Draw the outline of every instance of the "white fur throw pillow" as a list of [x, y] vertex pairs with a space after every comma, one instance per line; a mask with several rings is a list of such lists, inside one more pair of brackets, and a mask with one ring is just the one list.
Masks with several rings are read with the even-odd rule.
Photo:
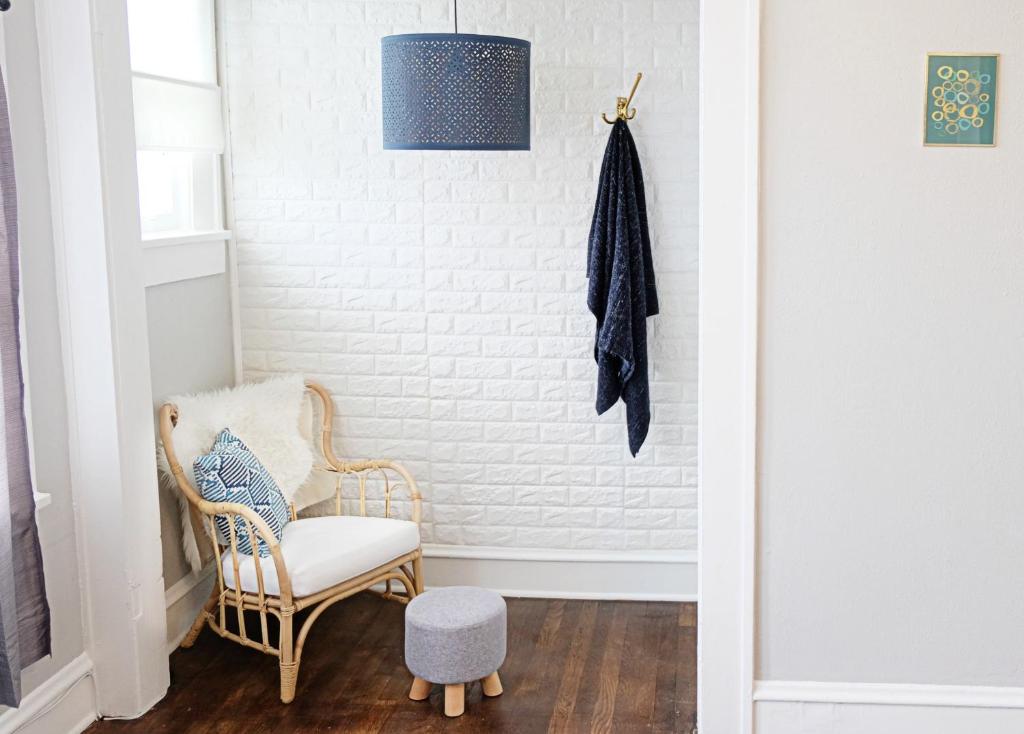
[[[172, 434], [175, 453], [189, 481], [195, 486], [193, 463], [195, 458], [209, 451], [218, 433], [227, 427], [244, 442], [276, 481], [287, 501], [292, 502], [312, 470], [314, 458], [308, 437], [310, 429], [300, 430], [300, 418], [311, 418], [307, 405], [304, 381], [302, 375], [287, 375], [260, 382], [204, 393], [171, 397], [167, 400], [177, 405], [179, 410], [178, 423]], [[185, 554], [195, 572], [201, 569], [201, 560], [189, 517], [188, 504], [183, 494], [175, 488], [181, 510], [182, 541]], [[174, 482], [162, 445], [158, 452], [158, 464], [163, 478]]]

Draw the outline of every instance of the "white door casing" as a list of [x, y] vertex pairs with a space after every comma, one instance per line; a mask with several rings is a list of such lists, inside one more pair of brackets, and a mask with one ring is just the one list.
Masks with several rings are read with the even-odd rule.
[[98, 713], [105, 716], [134, 717], [146, 711], [165, 694], [168, 681], [163, 583], [142, 252], [140, 240], [127, 19], [125, 2], [36, 0], [39, 37], [62, 328], [70, 426], [69, 441], [87, 651], [94, 663]]
[[759, 171], [758, 133], [760, 1], [756, 0], [710, 0], [701, 3], [700, 161], [699, 408], [699, 547], [698, 710], [701, 734], [749, 734], [753, 731], [752, 706], [754, 667], [755, 516], [756, 500], [756, 379], [757, 375]]

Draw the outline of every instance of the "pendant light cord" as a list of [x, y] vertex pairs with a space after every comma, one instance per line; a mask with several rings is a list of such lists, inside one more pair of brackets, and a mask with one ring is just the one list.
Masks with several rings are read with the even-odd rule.
[[458, 0], [453, 0], [454, 6], [454, 26], [456, 36], [458, 33]]

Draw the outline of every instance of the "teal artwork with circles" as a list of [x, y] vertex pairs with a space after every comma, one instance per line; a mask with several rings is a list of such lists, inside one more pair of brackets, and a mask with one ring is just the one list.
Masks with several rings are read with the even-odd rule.
[[994, 146], [997, 106], [998, 54], [973, 54], [935, 53], [928, 56], [924, 144], [931, 146]]

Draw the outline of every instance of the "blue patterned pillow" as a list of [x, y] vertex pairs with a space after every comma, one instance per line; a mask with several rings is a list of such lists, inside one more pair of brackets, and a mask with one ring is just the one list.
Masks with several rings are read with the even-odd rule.
[[[283, 528], [289, 519], [288, 506], [277, 484], [256, 457], [238, 437], [225, 427], [217, 437], [210, 452], [195, 459], [193, 466], [199, 492], [209, 502], [228, 502], [239, 503], [251, 508], [265, 520], [277, 539], [281, 540]], [[233, 515], [238, 548], [241, 553], [253, 555], [249, 536], [242, 518]], [[224, 539], [230, 538], [229, 517], [219, 514], [215, 519], [218, 530]], [[269, 556], [269, 549], [263, 539], [256, 535], [260, 556]]]

